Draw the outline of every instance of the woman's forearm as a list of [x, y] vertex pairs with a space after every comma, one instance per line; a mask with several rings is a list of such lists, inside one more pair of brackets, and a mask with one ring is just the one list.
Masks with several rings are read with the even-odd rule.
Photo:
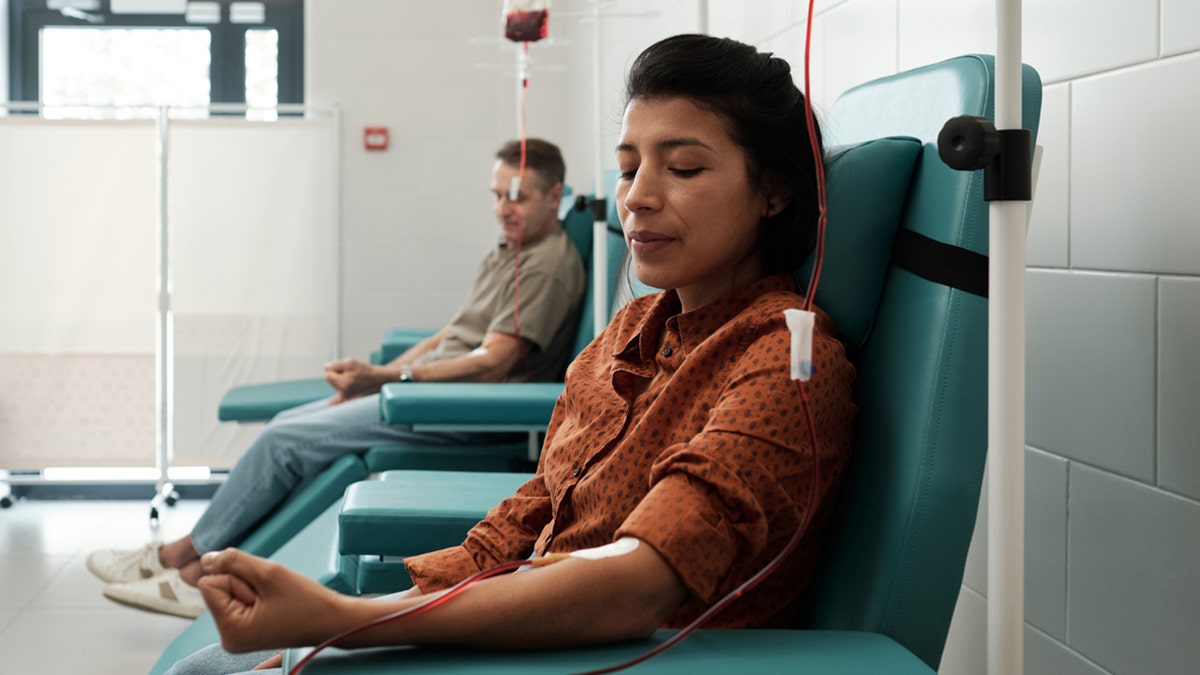
[[[687, 594], [677, 576], [653, 549], [643, 546], [626, 555], [598, 560], [569, 559], [549, 566], [481, 581], [452, 600], [426, 613], [405, 617], [350, 638], [339, 646], [361, 647], [403, 644], [503, 649], [561, 648], [610, 643], [647, 636], [659, 626], [666, 615], [681, 603]], [[390, 602], [373, 602], [347, 597], [340, 623], [357, 626], [441, 594]]]

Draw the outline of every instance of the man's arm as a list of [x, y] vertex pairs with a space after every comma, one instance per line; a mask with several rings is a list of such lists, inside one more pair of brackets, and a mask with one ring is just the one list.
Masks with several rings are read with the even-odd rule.
[[[418, 364], [412, 366], [413, 377], [417, 382], [426, 381], [444, 382], [459, 381], [490, 382], [504, 380], [519, 362], [524, 353], [525, 343], [523, 339], [505, 333], [493, 332], [485, 335], [481, 346], [465, 355]], [[400, 374], [399, 365], [389, 365], [383, 367], [389, 377], [384, 383], [397, 380]]]
[[439, 382], [454, 381], [499, 381], [505, 378], [522, 357], [524, 342], [517, 337], [501, 333], [488, 333], [481, 346], [465, 355], [414, 365], [415, 359], [436, 347], [448, 331], [444, 329], [437, 334], [423, 340], [386, 365], [372, 365], [357, 359], [347, 358], [332, 362], [325, 367], [326, 380], [336, 389], [335, 403], [375, 393], [385, 384], [399, 380], [404, 364], [411, 367], [414, 380]]
[[449, 326], [443, 328], [436, 333], [421, 340], [388, 363], [387, 365], [398, 368], [402, 364], [410, 364], [414, 362], [421, 356], [437, 348], [441, 341], [445, 338], [449, 331]]
[[[340, 646], [357, 647], [412, 644], [416, 645], [511, 649], [565, 648], [609, 643], [649, 636], [687, 596], [681, 581], [652, 547], [642, 545], [623, 555], [595, 560], [571, 558], [548, 566], [483, 581], [442, 606], [417, 616], [402, 618], [353, 637]], [[213, 614], [225, 649], [237, 653], [262, 649], [313, 645], [344, 631], [417, 604], [438, 594], [378, 601], [341, 595], [277, 564], [233, 549], [206, 555], [202, 562], [207, 573], [199, 586]]]

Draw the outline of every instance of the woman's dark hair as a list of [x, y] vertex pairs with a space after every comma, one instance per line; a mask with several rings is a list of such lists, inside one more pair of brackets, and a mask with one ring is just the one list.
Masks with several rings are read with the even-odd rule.
[[[802, 264], [814, 245], [819, 210], [813, 156], [806, 119], [804, 97], [794, 83], [788, 62], [735, 40], [690, 34], [666, 38], [643, 51], [632, 65], [626, 83], [626, 104], [636, 99], [683, 97], [723, 118], [731, 138], [746, 152], [750, 183], [763, 189], [769, 185], [791, 196], [786, 208], [761, 222], [758, 247], [769, 273], [790, 271]], [[817, 141], [820, 146], [820, 132], [817, 128]], [[824, 156], [819, 146], [817, 156]]]

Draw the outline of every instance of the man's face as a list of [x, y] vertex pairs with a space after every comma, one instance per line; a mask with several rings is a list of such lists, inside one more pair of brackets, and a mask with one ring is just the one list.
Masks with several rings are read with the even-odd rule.
[[497, 160], [493, 166], [492, 190], [494, 197], [494, 212], [503, 237], [509, 245], [515, 245], [518, 239], [518, 226], [522, 244], [531, 244], [542, 238], [557, 225], [557, 212], [562, 192], [562, 184], [557, 184], [549, 190], [543, 190], [542, 177], [538, 171], [527, 167], [516, 199], [510, 199], [509, 191], [512, 181], [518, 174], [519, 168]]

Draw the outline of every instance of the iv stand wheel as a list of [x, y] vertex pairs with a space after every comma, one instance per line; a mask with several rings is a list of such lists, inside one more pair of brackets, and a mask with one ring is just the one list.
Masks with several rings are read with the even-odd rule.
[[160, 519], [160, 507], [165, 504], [168, 507], [173, 507], [180, 498], [179, 494], [171, 483], [167, 482], [162, 485], [151, 502], [149, 517], [152, 526], [157, 526]]

